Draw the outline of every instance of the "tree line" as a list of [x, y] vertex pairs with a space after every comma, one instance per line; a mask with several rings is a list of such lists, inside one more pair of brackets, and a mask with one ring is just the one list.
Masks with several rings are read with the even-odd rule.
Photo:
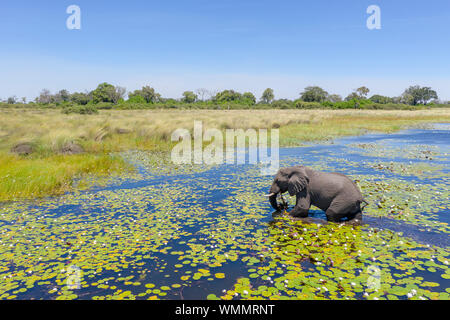
[[100, 84], [92, 91], [71, 93], [67, 90], [61, 90], [53, 94], [45, 88], [35, 100], [27, 103], [25, 97], [20, 100], [13, 96], [3, 101], [4, 104], [48, 105], [61, 106], [69, 111], [75, 106], [90, 106], [92, 110], [99, 108], [137, 108], [152, 105], [156, 107], [170, 107], [174, 108], [195, 104], [206, 107], [240, 106], [246, 108], [254, 106], [261, 106], [285, 109], [286, 108], [310, 108], [319, 107], [342, 108], [375, 108], [379, 105], [396, 108], [396, 105], [410, 106], [441, 105], [446, 103], [440, 102], [436, 91], [429, 87], [411, 86], [404, 91], [400, 96], [390, 97], [377, 94], [369, 96], [370, 90], [364, 86], [357, 88], [345, 98], [337, 94], [330, 94], [319, 86], [309, 86], [299, 93], [299, 98], [295, 100], [283, 99], [275, 99], [274, 89], [266, 88], [259, 99], [251, 92], [240, 93], [234, 90], [212, 91], [203, 88], [192, 91], [184, 91], [181, 99], [164, 98], [153, 88], [148, 85], [128, 93], [124, 87], [116, 86], [105, 82]]

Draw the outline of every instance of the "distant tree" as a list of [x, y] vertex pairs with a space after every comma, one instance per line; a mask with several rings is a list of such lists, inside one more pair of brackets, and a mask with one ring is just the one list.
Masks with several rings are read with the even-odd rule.
[[356, 93], [360, 98], [361, 99], [366, 99], [368, 94], [370, 91], [367, 87], [363, 86], [361, 87], [357, 89], [356, 88]]
[[139, 95], [135, 95], [130, 93], [128, 96], [128, 100], [127, 101], [131, 103], [146, 104], [147, 102], [144, 98], [143, 96]]
[[293, 101], [292, 101], [288, 99], [281, 99], [277, 100], [273, 100], [271, 103], [271, 107], [273, 108], [282, 109], [286, 109], [293, 108], [294, 106]]
[[131, 98], [135, 96], [140, 96], [144, 98], [146, 103], [155, 103], [160, 101], [161, 99], [161, 95], [157, 93], [156, 93], [155, 89], [149, 86], [145, 86], [140, 90], [136, 90], [132, 93], [129, 93], [129, 98]]
[[17, 99], [16, 96], [12, 96], [8, 98], [7, 101], [8, 104], [15, 104], [17, 103]]
[[176, 105], [180, 104], [178, 103], [180, 102], [173, 98], [162, 98], [158, 101], [160, 102], [171, 106], [172, 107], [176, 107]]
[[120, 100], [124, 98], [126, 94], [126, 89], [125, 87], [117, 86], [115, 88], [115, 92], [112, 98], [114, 103], [116, 103]]
[[36, 99], [36, 102], [42, 104], [48, 104], [52, 102], [53, 102], [54, 98], [51, 93], [48, 89], [43, 89], [40, 94]]
[[216, 93], [215, 100], [218, 102], [228, 102], [237, 101], [241, 100], [242, 96], [240, 93], [233, 90], [225, 90], [221, 92]]
[[332, 94], [328, 96], [328, 100], [331, 102], [335, 103], [336, 102], [340, 102], [342, 101], [342, 97], [338, 94]]
[[406, 92], [404, 92], [399, 98], [399, 103], [407, 104], [410, 105], [414, 105], [414, 96]]
[[221, 90], [214, 89], [212, 90], [210, 90], [209, 93], [209, 100], [211, 100], [215, 102], [217, 102], [216, 98], [218, 94], [220, 91]]
[[207, 95], [211, 95], [209, 90], [204, 88], [200, 88], [196, 90], [197, 95], [199, 96], [201, 101], [204, 101], [205, 96]]
[[188, 103], [194, 103], [198, 98], [198, 97], [194, 92], [190, 91], [185, 91], [184, 93], [183, 91], [183, 96], [182, 101]]
[[304, 91], [299, 95], [301, 95], [300, 99], [306, 102], [321, 102], [325, 101], [328, 97], [328, 92], [327, 92], [323, 89], [317, 86], [309, 86], [304, 89]]
[[242, 102], [246, 104], [253, 105], [256, 103], [256, 98], [254, 94], [250, 92], [244, 92], [242, 95]]
[[70, 100], [70, 94], [67, 90], [63, 89], [64, 90], [60, 90], [55, 96], [56, 100], [65, 102]]
[[97, 88], [92, 92], [93, 100], [94, 103], [107, 102], [114, 102], [116, 92], [116, 88], [111, 84], [105, 82], [100, 84], [99, 84]]
[[434, 99], [430, 101], [430, 104], [443, 104], [444, 102], [442, 100], [438, 99]]
[[358, 100], [360, 99], [359, 93], [358, 95], [356, 92], [352, 92], [352, 93], [348, 95], [345, 99], [345, 101]]
[[269, 88], [267, 88], [263, 93], [260, 100], [264, 103], [269, 104], [275, 99], [273, 98], [275, 98], [273, 89]]
[[92, 101], [92, 93], [87, 93], [75, 92], [70, 95], [69, 100], [77, 104], [81, 105], [85, 105]]
[[368, 94], [371, 91], [366, 87], [364, 86], [357, 89], [346, 97], [345, 99], [346, 101], [355, 100], [362, 100], [366, 99]]
[[394, 103], [394, 99], [386, 96], [378, 95], [374, 95], [369, 98], [372, 102], [381, 104]]
[[411, 104], [413, 105], [422, 104], [426, 105], [430, 100], [434, 99], [438, 99], [438, 97], [436, 91], [432, 90], [431, 87], [421, 87], [417, 85], [415, 86], [411, 86], [407, 89], [405, 90], [404, 95], [409, 95], [413, 98]]
[[22, 97], [21, 100], [23, 104], [26, 104], [27, 98], [26, 97]]
[[112, 85], [105, 82], [98, 85], [98, 87], [92, 92], [93, 102], [96, 103], [105, 102], [116, 103], [121, 99], [123, 98], [126, 92], [126, 89], [122, 87], [116, 86], [116, 87]]

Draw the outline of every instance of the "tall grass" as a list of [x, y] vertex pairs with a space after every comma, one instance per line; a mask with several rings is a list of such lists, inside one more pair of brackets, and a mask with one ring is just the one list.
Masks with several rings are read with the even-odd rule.
[[22, 158], [16, 155], [0, 154], [0, 202], [35, 197], [40, 197], [52, 194], [60, 194], [65, 192], [71, 190], [74, 177], [84, 174], [109, 175], [129, 169], [122, 159], [112, 157], [105, 155], [96, 155], [88, 154], [67, 156], [59, 155], [55, 155], [44, 158], [36, 158], [32, 159]]
[[[33, 142], [37, 147], [37, 153], [46, 156], [57, 153], [64, 143], [72, 141], [82, 145], [88, 153], [101, 153], [131, 149], [157, 150], [170, 148], [170, 136], [175, 129], [184, 128], [192, 130], [194, 120], [202, 121], [205, 128], [217, 128], [221, 129], [232, 128], [281, 128], [281, 144], [286, 146], [285, 141], [289, 141], [288, 145], [292, 145], [292, 138], [298, 142], [328, 139], [338, 136], [357, 134], [364, 129], [388, 132], [413, 124], [421, 122], [450, 121], [450, 109], [436, 109], [412, 111], [354, 110], [183, 110], [102, 110], [96, 115], [62, 114], [56, 110], [37, 109], [33, 110], [15, 109], [0, 109], [0, 151], [7, 151], [14, 145], [20, 142]], [[117, 128], [130, 130], [129, 134], [117, 134]]]
[[[89, 173], [104, 175], [124, 170], [126, 166], [121, 160], [110, 157], [108, 153], [133, 149], [156, 151], [169, 151], [173, 145], [170, 139], [172, 132], [179, 128], [193, 129], [194, 120], [202, 121], [204, 128], [218, 128], [224, 130], [228, 128], [254, 129], [263, 128], [280, 128], [280, 146], [293, 146], [305, 141], [321, 141], [347, 135], [357, 135], [367, 131], [393, 132], [407, 126], [430, 122], [450, 122], [450, 108], [411, 111], [389, 110], [226, 110], [102, 110], [97, 114], [90, 115], [72, 114], [62, 114], [59, 110], [47, 109], [0, 108], [0, 201], [56, 194], [69, 190], [74, 177]], [[15, 145], [22, 142], [32, 143], [35, 148], [34, 153], [25, 158], [13, 155], [8, 151]], [[64, 156], [59, 154], [62, 146], [69, 142], [74, 142], [82, 146], [87, 153], [80, 155]]]

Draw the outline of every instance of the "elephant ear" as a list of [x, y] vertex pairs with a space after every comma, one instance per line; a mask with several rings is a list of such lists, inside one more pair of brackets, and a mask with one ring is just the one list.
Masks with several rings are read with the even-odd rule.
[[289, 179], [288, 184], [288, 191], [290, 195], [290, 196], [294, 196], [305, 188], [306, 188], [308, 182], [308, 178], [304, 175], [302, 173], [296, 172], [297, 173], [293, 173]]

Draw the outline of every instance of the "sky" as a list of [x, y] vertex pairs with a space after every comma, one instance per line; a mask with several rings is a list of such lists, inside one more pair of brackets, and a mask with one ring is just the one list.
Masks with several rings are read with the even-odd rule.
[[[344, 97], [358, 87], [365, 85], [375, 94], [398, 96], [410, 85], [432, 86], [442, 100], [450, 100], [450, 0], [307, 0], [176, 0], [131, 0], [125, 1], [83, 0], [26, 1], [22, 0], [1, 0], [0, 5], [0, 100], [13, 95], [34, 99], [44, 87], [54, 92], [64, 89], [74, 92], [94, 89], [102, 81], [126, 87], [128, 92], [149, 84], [165, 97], [179, 98], [184, 91], [204, 88], [214, 91], [228, 89], [252, 92], [259, 97], [266, 87], [274, 88], [276, 98], [297, 98], [306, 86], [317, 85], [332, 93], [340, 94]], [[68, 30], [66, 22], [70, 15], [65, 11], [69, 5], [78, 5], [81, 11], [81, 30]], [[366, 12], [369, 5], [378, 5], [381, 13], [381, 29], [368, 30], [366, 23], [370, 15]]]

